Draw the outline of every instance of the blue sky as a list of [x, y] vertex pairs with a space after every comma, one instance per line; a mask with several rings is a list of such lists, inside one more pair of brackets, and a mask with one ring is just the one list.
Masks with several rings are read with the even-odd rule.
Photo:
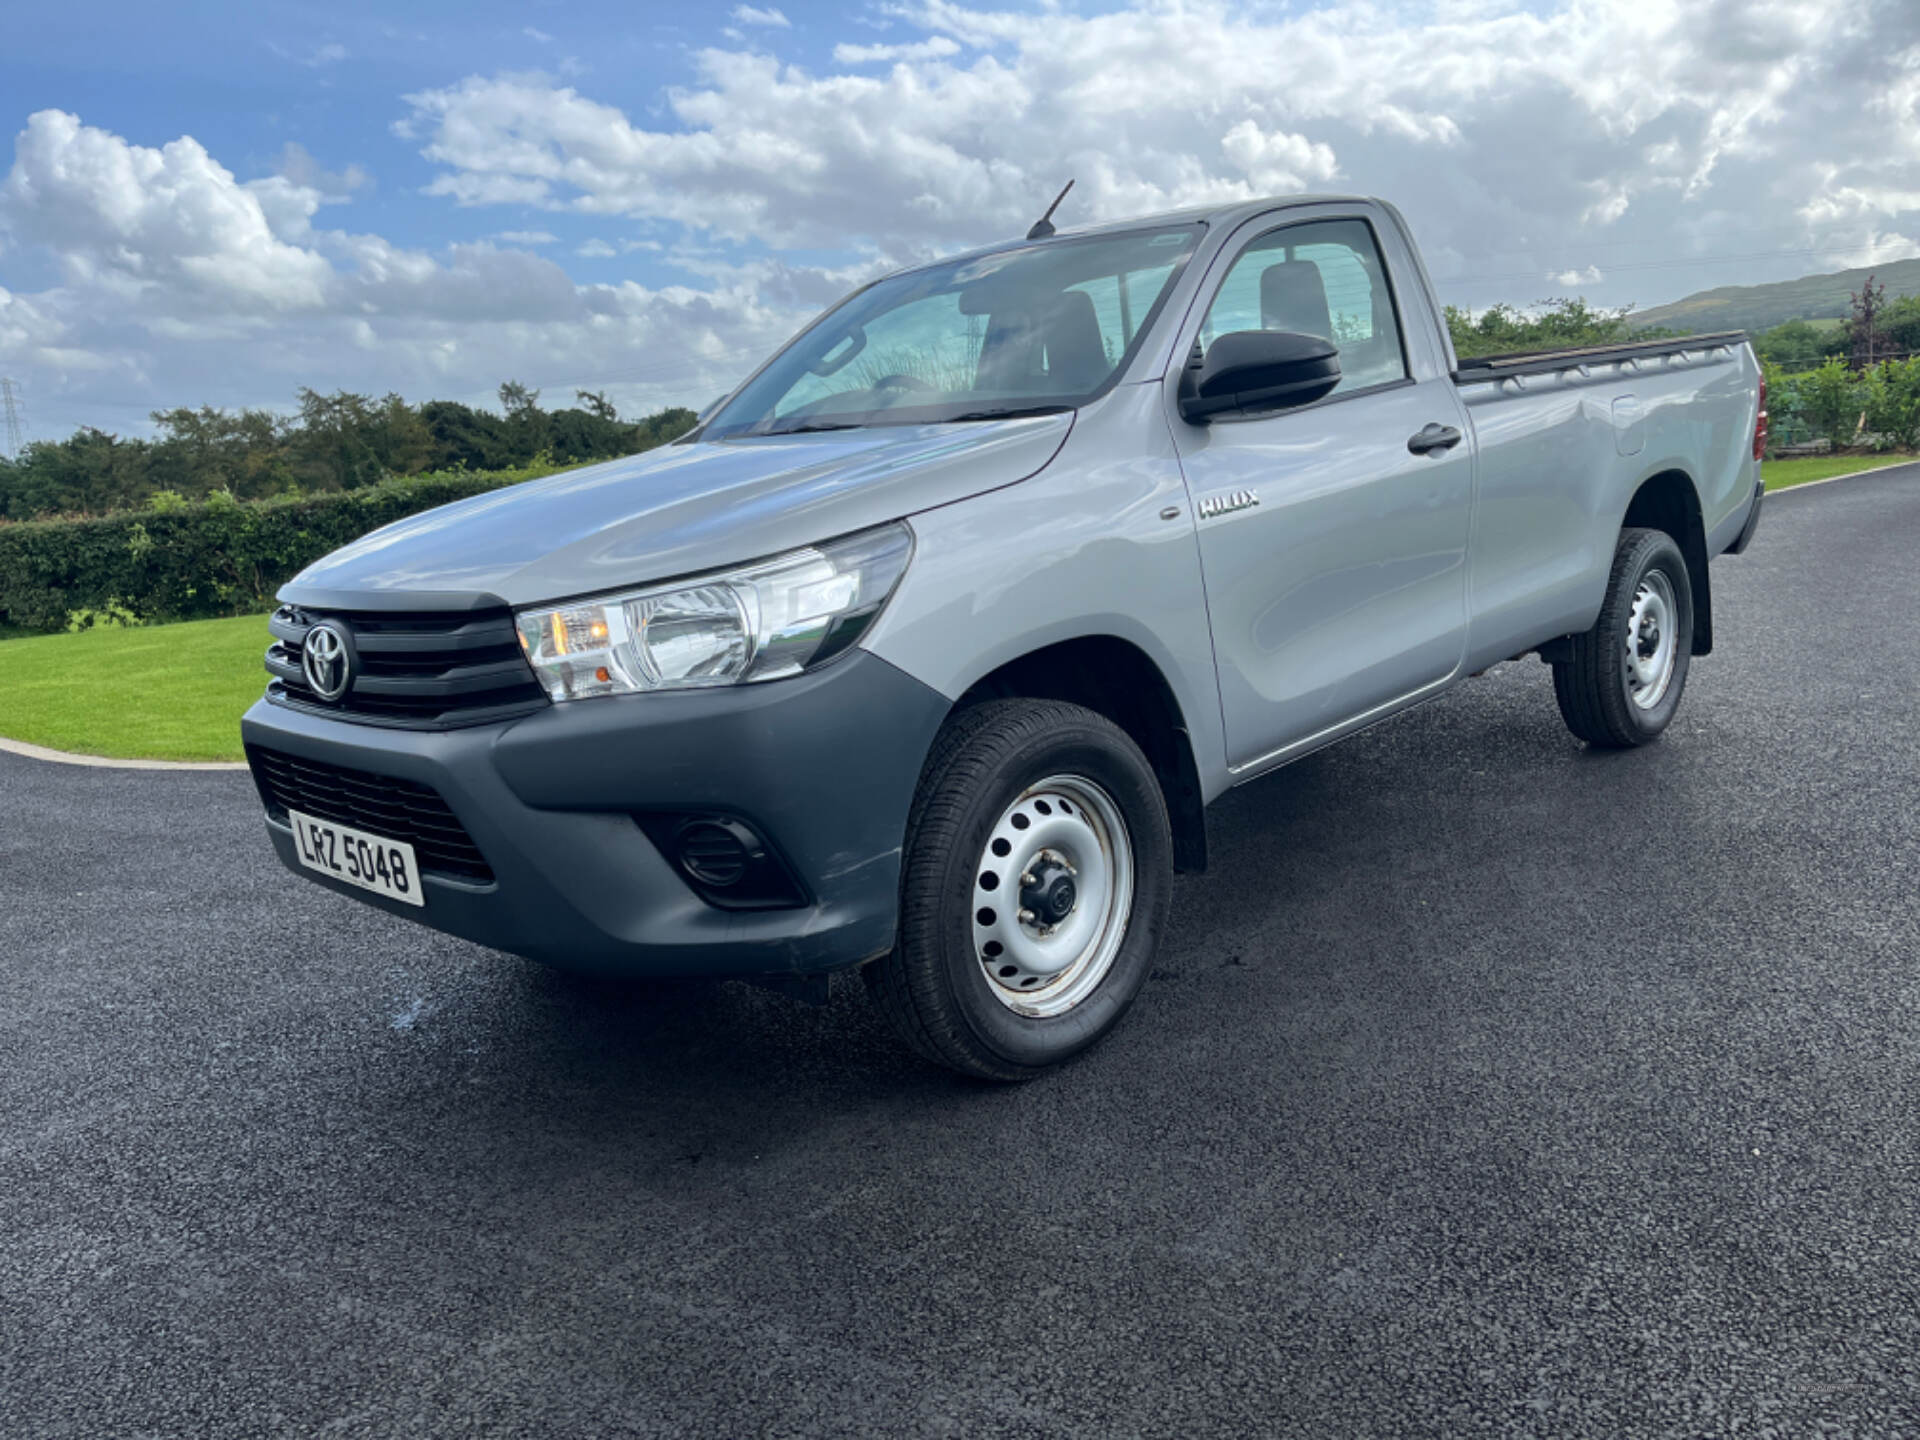
[[1407, 211], [1448, 299], [1473, 306], [1578, 293], [1600, 304], [1655, 303], [1713, 284], [1749, 282], [1920, 254], [1920, 6], [1862, 1], [1449, 0], [1326, 6], [1153, 1], [1044, 8], [937, 0], [694, 6], [572, 4], [321, 5], [248, 5], [13, 7], [0, 69], [0, 369], [23, 385], [36, 435], [87, 423], [138, 432], [149, 409], [183, 403], [289, 406], [298, 385], [481, 400], [510, 375], [562, 396], [575, 384], [604, 388], [628, 411], [710, 399], [814, 311], [876, 271], [1017, 232], [1071, 174], [1066, 225], [1192, 203], [1312, 189], [1384, 193]]
[[[554, 233], [568, 250], [621, 228], [536, 209], [464, 212], [421, 194], [437, 170], [391, 129], [407, 111], [402, 96], [505, 70], [541, 71], [641, 117], [659, 111], [665, 90], [691, 80], [690, 51], [754, 31], [777, 32], [782, 53], [806, 64], [830, 56], [835, 37], [868, 32], [885, 18], [853, 21], [851, 7], [804, 3], [778, 6], [787, 26], [740, 25], [727, 6], [543, 3], [283, 4], [136, 4], [33, 5], [10, 16], [0, 58], [1, 122], [13, 127], [34, 111], [56, 107], [143, 145], [191, 134], [242, 181], [276, 173], [288, 142], [300, 145], [323, 170], [340, 174], [356, 166], [373, 181], [353, 196], [354, 223], [404, 245], [433, 246], [517, 229]], [[657, 269], [644, 254], [611, 261], [574, 256], [568, 269], [585, 277], [614, 279]]]

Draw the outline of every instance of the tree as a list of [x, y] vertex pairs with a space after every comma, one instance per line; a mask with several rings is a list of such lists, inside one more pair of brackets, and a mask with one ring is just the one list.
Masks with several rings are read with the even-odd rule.
[[1869, 370], [1889, 348], [1878, 331], [1877, 321], [1885, 305], [1885, 284], [1876, 284], [1871, 272], [1859, 293], [1850, 293], [1851, 313], [1846, 325], [1850, 344], [1850, 364], [1855, 371]]
[[1794, 373], [1815, 368], [1829, 356], [1846, 354], [1851, 346], [1844, 327], [1819, 327], [1803, 319], [1793, 319], [1763, 332], [1754, 339], [1755, 350], [1761, 359], [1779, 365], [1783, 371]]
[[618, 421], [617, 409], [602, 393], [584, 390], [576, 390], [576, 398], [581, 408], [597, 418], [612, 424]]
[[504, 422], [494, 414], [453, 401], [430, 401], [420, 407], [420, 415], [433, 440], [435, 467], [460, 467], [475, 470], [505, 469], [511, 462], [511, 447]]
[[61, 441], [37, 441], [15, 460], [0, 459], [0, 520], [23, 520], [58, 515], [99, 515], [150, 508], [156, 497], [171, 505], [227, 494], [241, 500], [365, 487], [387, 477], [455, 466], [484, 471], [512, 468], [545, 453], [564, 465], [634, 454], [682, 436], [695, 422], [694, 412], [675, 406], [626, 423], [603, 393], [579, 391], [580, 406], [550, 413], [539, 409], [539, 392], [512, 381], [500, 389], [506, 416], [451, 401], [430, 401], [415, 408], [394, 393], [377, 398], [351, 392], [299, 391], [299, 415], [287, 418], [267, 410], [180, 407], [152, 413], [156, 439], [127, 439], [86, 426]]
[[92, 427], [84, 427], [62, 441], [34, 441], [1, 475], [8, 489], [3, 498], [7, 518], [22, 519], [54, 515], [103, 515], [117, 509], [138, 508], [150, 490], [151, 444], [140, 439], [126, 440]]
[[233, 412], [205, 406], [151, 412], [161, 436], [153, 448], [150, 479], [154, 491], [171, 491], [193, 500], [223, 489], [239, 498], [261, 498], [295, 488], [287, 421], [267, 410], [249, 409]]
[[548, 448], [549, 434], [548, 417], [539, 407], [540, 392], [512, 379], [501, 384], [498, 393], [506, 417], [505, 432], [510, 451], [511, 463], [516, 465], [528, 463]]
[[668, 407], [643, 418], [636, 426], [638, 442], [633, 449], [640, 452], [673, 441], [691, 430], [698, 420], [696, 413], [683, 407]]
[[413, 474], [425, 468], [433, 449], [433, 436], [418, 413], [395, 393], [376, 400], [343, 390], [327, 397], [304, 387], [299, 393], [302, 420], [294, 442], [296, 476], [311, 489], [352, 489], [375, 483], [388, 474]]
[[1876, 317], [1876, 327], [1884, 342], [1881, 354], [1903, 359], [1920, 352], [1920, 295], [1910, 295], [1888, 302]]

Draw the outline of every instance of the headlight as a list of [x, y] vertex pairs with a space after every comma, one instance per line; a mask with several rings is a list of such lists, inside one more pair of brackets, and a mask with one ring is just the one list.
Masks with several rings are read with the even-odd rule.
[[894, 589], [909, 559], [913, 540], [905, 524], [894, 524], [823, 545], [801, 549], [757, 565], [654, 588], [517, 612], [516, 619], [522, 647], [546, 691], [555, 701], [618, 693], [711, 686], [773, 679], [796, 674], [848, 648], [858, 639]]

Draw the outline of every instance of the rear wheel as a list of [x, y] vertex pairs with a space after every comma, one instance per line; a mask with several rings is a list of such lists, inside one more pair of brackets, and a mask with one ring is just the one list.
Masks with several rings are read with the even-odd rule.
[[1566, 659], [1553, 663], [1556, 699], [1569, 730], [1589, 745], [1626, 749], [1656, 739], [1673, 719], [1683, 691], [1690, 661], [1693, 620], [1691, 588], [1684, 558], [1675, 541], [1663, 531], [1631, 528], [1622, 530], [1600, 616], [1591, 631], [1572, 638]]
[[1100, 1039], [1125, 1013], [1143, 982], [1165, 921], [1171, 892], [1171, 837], [1161, 789], [1148, 761], [1125, 732], [1097, 713], [1059, 701], [1007, 700], [986, 703], [954, 718], [938, 738], [910, 816], [903, 871], [899, 938], [893, 953], [867, 970], [870, 991], [905, 1040], [923, 1056], [967, 1074], [999, 1080], [1028, 1079]]

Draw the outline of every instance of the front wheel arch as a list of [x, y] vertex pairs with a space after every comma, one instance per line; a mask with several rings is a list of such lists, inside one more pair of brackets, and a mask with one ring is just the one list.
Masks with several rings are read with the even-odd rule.
[[1144, 752], [1160, 782], [1172, 829], [1176, 872], [1203, 873], [1208, 863], [1205, 801], [1191, 734], [1174, 691], [1156, 662], [1135, 644], [1112, 634], [1087, 635], [1035, 649], [1004, 663], [974, 682], [954, 704], [953, 715], [990, 700], [1017, 698], [1061, 700], [1093, 711], [1115, 722]]

